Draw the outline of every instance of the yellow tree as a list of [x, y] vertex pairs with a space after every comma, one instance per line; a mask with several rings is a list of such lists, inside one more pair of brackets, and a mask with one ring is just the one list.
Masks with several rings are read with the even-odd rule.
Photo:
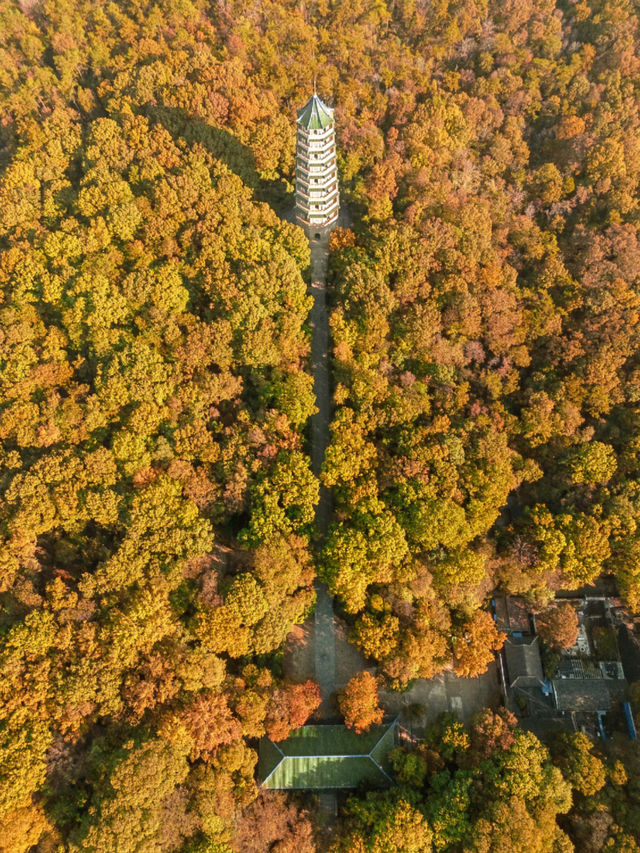
[[501, 649], [507, 636], [498, 631], [491, 614], [483, 610], [476, 610], [469, 618], [465, 620], [453, 642], [455, 663], [453, 668], [457, 676], [464, 677], [474, 677], [486, 671], [488, 665], [494, 658], [495, 652]]

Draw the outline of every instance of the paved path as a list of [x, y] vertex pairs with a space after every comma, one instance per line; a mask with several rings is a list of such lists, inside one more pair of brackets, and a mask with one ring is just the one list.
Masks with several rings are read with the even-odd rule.
[[399, 715], [402, 724], [408, 728], [417, 736], [422, 736], [426, 728], [436, 721], [439, 714], [449, 711], [468, 724], [475, 714], [488, 707], [495, 708], [499, 706], [502, 698], [498, 672], [496, 664], [492, 662], [485, 673], [475, 678], [459, 678], [449, 671], [437, 675], [431, 679], [417, 679], [410, 689], [401, 693], [382, 690], [380, 692], [382, 702], [387, 712]]
[[[317, 411], [311, 420], [311, 448], [312, 470], [319, 477], [330, 436], [331, 404], [329, 374], [329, 326], [326, 302], [326, 284], [329, 255], [328, 246], [330, 229], [310, 234], [311, 260], [310, 292], [314, 300], [310, 318], [312, 330], [311, 358]], [[336, 691], [336, 626], [333, 607], [333, 599], [324, 583], [315, 579], [316, 603], [314, 614], [315, 679], [320, 687], [321, 704], [316, 713], [316, 718], [325, 719], [334, 716], [333, 698]], [[324, 840], [328, 843], [333, 831], [337, 814], [337, 797], [335, 791], [325, 791], [320, 794], [318, 804]], [[315, 527], [315, 543], [316, 552], [324, 543], [331, 514], [330, 492], [321, 484], [319, 502], [316, 508]]]
[[[311, 452], [313, 472], [319, 477], [330, 435], [330, 409], [331, 405], [329, 375], [329, 327], [326, 303], [326, 280], [329, 254], [328, 249], [329, 233], [320, 232], [320, 239], [310, 234], [311, 256], [311, 279], [310, 292], [314, 300], [311, 312], [312, 340], [311, 354], [314, 389], [318, 411], [311, 419]], [[316, 580], [316, 605], [314, 617], [315, 639], [315, 675], [320, 688], [322, 700], [317, 717], [332, 717], [332, 697], [336, 690], [335, 637], [335, 624], [332, 598], [325, 584]], [[316, 511], [316, 549], [323, 545], [331, 513], [330, 495], [326, 488], [321, 487], [320, 498]]]

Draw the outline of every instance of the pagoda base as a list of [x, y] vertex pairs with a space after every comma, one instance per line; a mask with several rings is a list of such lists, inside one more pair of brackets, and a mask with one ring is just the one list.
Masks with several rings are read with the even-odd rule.
[[317, 233], [319, 235], [317, 239], [328, 237], [329, 233], [336, 227], [339, 217], [337, 210], [336, 213], [330, 220], [321, 223], [317, 222], [311, 222], [305, 219], [296, 211], [295, 222], [304, 229], [309, 239], [313, 239]]

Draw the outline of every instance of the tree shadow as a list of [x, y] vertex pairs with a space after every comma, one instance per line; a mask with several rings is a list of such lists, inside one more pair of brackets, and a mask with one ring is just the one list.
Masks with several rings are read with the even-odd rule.
[[176, 107], [153, 106], [145, 108], [145, 114], [149, 119], [158, 123], [176, 140], [181, 139], [189, 146], [199, 144], [214, 157], [222, 162], [244, 182], [252, 191], [256, 200], [268, 204], [279, 217], [283, 218], [292, 206], [293, 196], [282, 179], [268, 180], [261, 178], [256, 168], [254, 155], [250, 148], [242, 143], [231, 133], [223, 128], [213, 126], [201, 119], [196, 119], [183, 109]]

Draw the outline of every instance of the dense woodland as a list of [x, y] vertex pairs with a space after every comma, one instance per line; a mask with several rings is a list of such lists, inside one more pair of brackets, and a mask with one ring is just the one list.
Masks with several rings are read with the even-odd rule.
[[547, 748], [531, 733], [515, 728], [515, 720], [508, 712], [496, 713], [488, 711], [477, 718], [469, 729], [446, 714], [427, 734], [423, 742], [410, 750], [399, 748], [392, 755], [398, 785], [387, 793], [371, 792], [362, 797], [352, 797], [346, 805], [341, 837], [332, 845], [331, 853], [383, 853], [398, 850], [416, 853], [435, 851], [463, 851], [467, 853], [511, 853], [517, 851], [568, 853], [574, 849], [583, 853], [595, 853], [602, 850], [630, 853], [639, 850], [637, 829], [640, 809], [638, 798], [638, 759], [612, 749], [607, 761], [595, 754], [590, 739], [581, 733], [573, 735], [561, 734]]
[[[315, 851], [313, 814], [286, 796], [259, 794], [254, 778], [257, 739], [266, 733], [277, 741], [308, 718], [319, 702], [316, 685], [286, 683], [280, 666], [284, 637], [311, 612], [316, 571], [335, 593], [357, 644], [395, 690], [450, 667], [465, 677], [481, 673], [503, 640], [482, 605], [494, 587], [525, 594], [543, 609], [556, 593], [613, 573], [631, 611], [640, 609], [640, 217], [640, 36], [632, 0], [459, 0], [321, 0], [317, 2], [221, 0], [4, 0], [0, 10], [0, 852], [171, 853]], [[617, 746], [599, 758], [580, 737], [544, 745], [500, 716], [480, 719], [469, 729], [446, 719], [418, 747], [395, 754], [396, 789], [351, 798], [344, 811], [335, 851], [639, 851], [640, 791], [638, 756]], [[314, 73], [321, 93], [336, 109], [341, 186], [354, 226], [335, 231], [330, 249], [335, 418], [323, 478], [332, 493], [336, 517], [318, 560], [312, 554], [313, 514], [320, 487], [309, 467], [308, 419], [315, 408], [308, 355], [307, 238], [282, 217], [292, 204], [296, 109], [306, 101]]]
[[[498, 641], [478, 607], [493, 586], [531, 594], [543, 605], [558, 588], [574, 589], [612, 571], [632, 610], [640, 606], [638, 421], [638, 345], [640, 254], [637, 231], [640, 166], [638, 19], [626, 4], [498, 4], [481, 25], [469, 4], [462, 4], [443, 29], [418, 11], [401, 25], [407, 47], [396, 54], [387, 75], [394, 82], [372, 102], [367, 121], [343, 118], [343, 158], [366, 226], [356, 240], [350, 232], [334, 235], [336, 414], [326, 477], [334, 492], [339, 517], [327, 548], [324, 575], [357, 619], [356, 636], [363, 649], [382, 663], [385, 674], [401, 686], [417, 675], [429, 677], [450, 657], [449, 636], [462, 673], [484, 667], [487, 651]], [[425, 56], [424, 77], [406, 69], [416, 66], [416, 53]], [[338, 86], [338, 105], [346, 100]]]

